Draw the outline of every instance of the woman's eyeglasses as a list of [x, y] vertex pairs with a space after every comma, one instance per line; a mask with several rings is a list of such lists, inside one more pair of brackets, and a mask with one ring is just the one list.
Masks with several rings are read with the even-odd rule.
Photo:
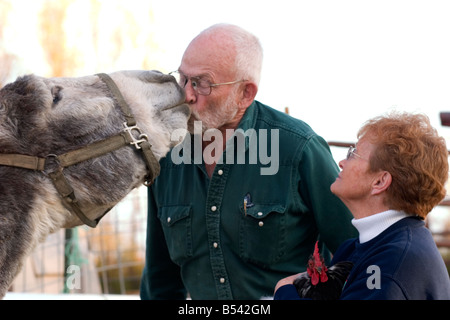
[[346, 160], [348, 160], [352, 158], [354, 157], [352, 156], [355, 156], [361, 159], [365, 160], [367, 159], [365, 159], [360, 155], [356, 153], [356, 148], [354, 146], [350, 146], [347, 153]]

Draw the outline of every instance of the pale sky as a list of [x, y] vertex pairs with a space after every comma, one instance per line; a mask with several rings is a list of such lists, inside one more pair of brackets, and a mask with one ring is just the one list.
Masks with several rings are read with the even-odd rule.
[[192, 38], [205, 28], [217, 22], [227, 22], [237, 24], [256, 34], [261, 40], [265, 53], [262, 80], [257, 99], [279, 110], [289, 107], [290, 115], [304, 120], [327, 140], [355, 141], [357, 131], [364, 121], [392, 109], [426, 113], [443, 136], [450, 137], [450, 128], [440, 127], [439, 111], [450, 111], [450, 1], [379, 0], [375, 1], [356, 0], [350, 1], [266, 1], [256, 0], [200, 1], [158, 1], [156, 7], [155, 18], [165, 31], [160, 33], [165, 48], [171, 48], [167, 56], [168, 68], [176, 69], [186, 46]]
[[[183, 53], [190, 40], [204, 29], [215, 23], [224, 22], [236, 24], [254, 33], [260, 39], [264, 49], [264, 61], [262, 78], [257, 100], [281, 111], [288, 107], [291, 115], [307, 122], [319, 134], [327, 140], [355, 141], [357, 129], [368, 119], [392, 109], [426, 113], [442, 135], [450, 142], [450, 128], [440, 127], [439, 111], [450, 111], [450, 1], [424, 0], [323, 0], [308, 1], [296, 0], [232, 0], [222, 1], [200, 0], [183, 1], [179, 0], [166, 1], [108, 0], [111, 4], [109, 12], [102, 17], [105, 28], [111, 26], [121, 13], [113, 3], [127, 4], [134, 13], [135, 18], [143, 32], [151, 32], [158, 47], [159, 52], [152, 52], [143, 45], [141, 53], [124, 50], [124, 58], [119, 68], [134, 69], [135, 56], [145, 54], [152, 55], [158, 60], [158, 68], [165, 72], [177, 69]], [[45, 65], [32, 62], [42, 55], [39, 50], [22, 49], [39, 46], [37, 38], [31, 33], [37, 16], [37, 0], [16, 0], [17, 11], [14, 20], [14, 35], [9, 38], [12, 47], [23, 55], [24, 72], [45, 73]], [[79, 27], [85, 23], [81, 12], [74, 15], [68, 22]], [[97, 71], [93, 65], [87, 65], [83, 73], [90, 74]], [[144, 14], [149, 8], [153, 9], [153, 21], [146, 21], [148, 16]], [[90, 1], [76, 0], [80, 5]], [[73, 38], [83, 36], [80, 30]]]

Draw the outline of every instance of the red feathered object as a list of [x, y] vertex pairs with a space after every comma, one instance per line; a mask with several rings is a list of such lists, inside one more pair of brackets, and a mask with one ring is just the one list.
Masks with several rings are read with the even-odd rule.
[[311, 279], [311, 284], [315, 286], [319, 283], [319, 281], [323, 283], [327, 281], [328, 277], [326, 273], [328, 270], [325, 264], [323, 257], [320, 255], [318, 247], [318, 242], [316, 242], [314, 252], [312, 258], [309, 259], [308, 263], [307, 272]]
[[345, 282], [353, 266], [353, 263], [347, 261], [338, 263], [329, 268], [325, 265], [323, 257], [320, 255], [318, 247], [318, 242], [316, 242], [314, 252], [308, 261], [307, 272], [302, 274], [293, 282], [301, 298], [309, 298], [315, 300], [334, 300], [339, 299]]

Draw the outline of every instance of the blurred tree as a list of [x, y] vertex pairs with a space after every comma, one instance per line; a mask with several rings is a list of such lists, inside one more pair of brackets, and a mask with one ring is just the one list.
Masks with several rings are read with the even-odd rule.
[[74, 75], [72, 74], [76, 68], [75, 62], [76, 53], [72, 50], [68, 50], [66, 43], [65, 20], [68, 7], [75, 0], [45, 0], [40, 15], [40, 29], [41, 33], [40, 37], [41, 43], [51, 71], [49, 76], [57, 77]]
[[15, 56], [11, 54], [6, 51], [6, 46], [4, 42], [4, 29], [8, 22], [8, 15], [11, 9], [11, 3], [8, 1], [0, 0], [0, 88], [4, 86], [7, 79], [10, 75]]
[[154, 20], [152, 13], [151, 4], [137, 0], [129, 0], [126, 2], [115, 0], [108, 1], [107, 3], [96, 0], [90, 0], [90, 6], [92, 29], [92, 42], [96, 56], [97, 66], [101, 71], [115, 69], [131, 69], [140, 68], [144, 69], [157, 68], [157, 59], [155, 59], [158, 49], [154, 39], [152, 24]]
[[134, 0], [121, 1], [117, 0], [104, 1], [96, 0], [77, 1], [73, 0], [44, 0], [40, 14], [40, 40], [47, 61], [51, 69], [49, 76], [74, 76], [81, 74], [100, 72], [108, 72], [123, 69], [158, 69], [158, 48], [154, 40], [152, 24], [154, 20], [150, 3]]

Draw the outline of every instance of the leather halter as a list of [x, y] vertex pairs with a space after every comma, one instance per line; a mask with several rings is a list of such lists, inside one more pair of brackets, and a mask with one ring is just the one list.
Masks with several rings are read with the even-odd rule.
[[[44, 158], [19, 154], [0, 154], [0, 165], [10, 166], [32, 170], [41, 171], [51, 179], [55, 187], [62, 199], [63, 204], [71, 211], [76, 214], [83, 223], [91, 227], [95, 228], [100, 220], [110, 209], [105, 212], [98, 218], [94, 220], [89, 219], [80, 207], [73, 189], [63, 174], [63, 169], [81, 162], [98, 157], [119, 149], [125, 146], [132, 145], [138, 150], [142, 151], [143, 158], [146, 164], [148, 173], [145, 179], [144, 185], [149, 186], [160, 173], [160, 166], [151, 149], [151, 145], [148, 141], [148, 136], [142, 133], [136, 122], [129, 106], [126, 102], [117, 86], [109, 75], [102, 73], [97, 75], [106, 84], [120, 108], [126, 120], [124, 127], [120, 133], [114, 136], [95, 142], [76, 150], [71, 151], [61, 155], [49, 154]], [[136, 139], [135, 134], [138, 135]]]

